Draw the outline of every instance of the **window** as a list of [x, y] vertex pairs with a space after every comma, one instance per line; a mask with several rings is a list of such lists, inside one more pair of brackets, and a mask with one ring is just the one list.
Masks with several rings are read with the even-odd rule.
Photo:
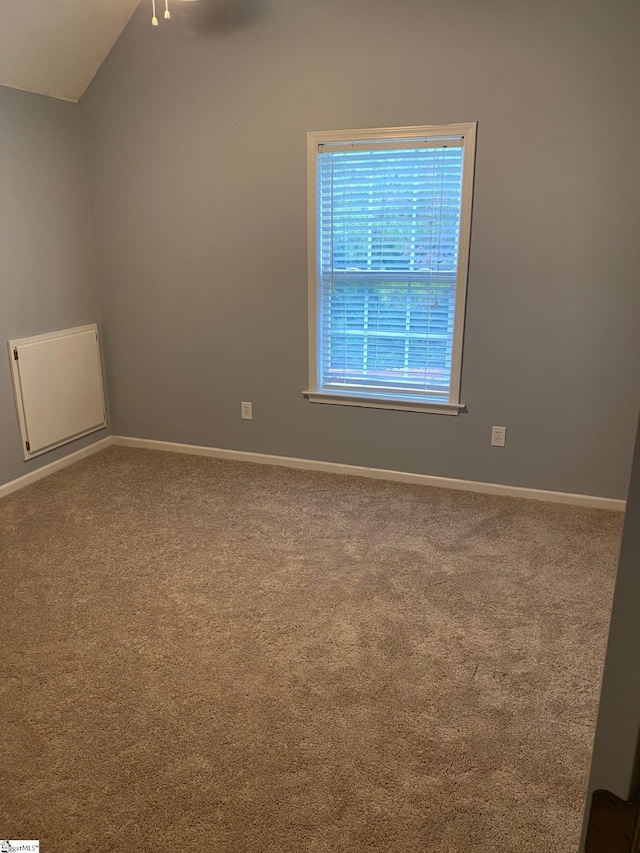
[[304, 393], [311, 401], [457, 414], [461, 407], [459, 396], [475, 144], [475, 124], [317, 133], [308, 134], [309, 200], [310, 362], [309, 389]]

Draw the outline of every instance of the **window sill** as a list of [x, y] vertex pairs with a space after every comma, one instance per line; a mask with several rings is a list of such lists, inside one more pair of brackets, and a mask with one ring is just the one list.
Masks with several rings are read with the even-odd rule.
[[447, 402], [440, 402], [432, 400], [405, 400], [377, 397], [370, 397], [351, 394], [345, 394], [338, 392], [320, 392], [307, 390], [302, 393], [310, 402], [334, 405], [364, 407], [438, 414], [449, 415], [458, 415], [461, 410], [465, 408], [463, 404], [454, 404]]

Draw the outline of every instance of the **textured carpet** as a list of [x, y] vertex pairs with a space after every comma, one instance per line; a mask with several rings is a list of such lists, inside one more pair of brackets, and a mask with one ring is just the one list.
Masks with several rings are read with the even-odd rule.
[[180, 851], [247, 853], [362, 851], [450, 853], [567, 853], [577, 846], [622, 517], [615, 513], [147, 451], [112, 448], [0, 501], [2, 596], [0, 833], [2, 837], [40, 839], [45, 853]]

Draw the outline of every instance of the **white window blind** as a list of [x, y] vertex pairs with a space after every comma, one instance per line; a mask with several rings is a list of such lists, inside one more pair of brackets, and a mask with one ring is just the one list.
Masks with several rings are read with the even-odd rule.
[[318, 143], [315, 161], [316, 245], [316, 383], [318, 392], [397, 399], [451, 403], [456, 331], [456, 314], [461, 277], [459, 265], [465, 169], [465, 137], [461, 136], [440, 138], [327, 141]]

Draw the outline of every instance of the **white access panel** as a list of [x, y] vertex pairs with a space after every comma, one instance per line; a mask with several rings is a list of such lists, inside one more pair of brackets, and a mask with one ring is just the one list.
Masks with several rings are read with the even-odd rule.
[[106, 426], [104, 397], [97, 326], [94, 324], [48, 334], [9, 341], [9, 352], [18, 417], [23, 440], [23, 454], [25, 460]]

